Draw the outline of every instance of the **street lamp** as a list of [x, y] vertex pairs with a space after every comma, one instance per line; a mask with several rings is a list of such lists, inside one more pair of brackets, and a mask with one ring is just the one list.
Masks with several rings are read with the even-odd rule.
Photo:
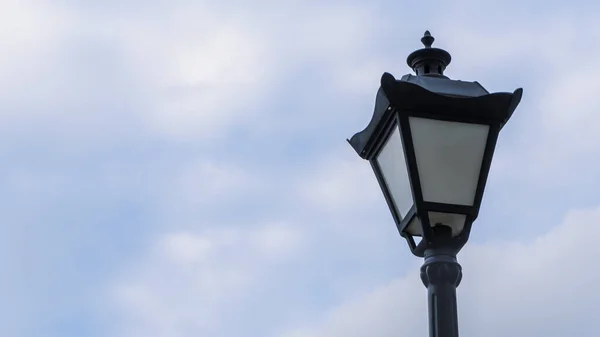
[[468, 239], [473, 221], [477, 218], [498, 135], [521, 100], [522, 92], [520, 88], [512, 93], [490, 93], [478, 83], [452, 80], [442, 74], [452, 59], [446, 50], [431, 47], [434, 39], [427, 30], [421, 40], [425, 47], [410, 54], [406, 60], [417, 76], [409, 74], [397, 80], [389, 73], [383, 73], [377, 95], [373, 117], [366, 128], [352, 137], [349, 142], [359, 155], [370, 162], [401, 236], [405, 238], [413, 255], [426, 258], [421, 270], [421, 278], [428, 290], [430, 337], [458, 337], [456, 290], [462, 277], [462, 270], [455, 257]]

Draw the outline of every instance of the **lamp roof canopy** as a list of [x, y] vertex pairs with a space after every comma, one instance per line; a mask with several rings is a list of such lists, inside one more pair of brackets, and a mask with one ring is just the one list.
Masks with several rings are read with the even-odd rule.
[[381, 78], [381, 85], [377, 94], [374, 114], [368, 126], [362, 131], [354, 135], [349, 142], [361, 157], [369, 159], [371, 144], [376, 135], [381, 122], [387, 120], [395, 111], [402, 110], [451, 115], [457, 113], [464, 117], [478, 119], [484, 119], [500, 123], [501, 127], [507, 122], [521, 100], [522, 92], [521, 87], [512, 93], [505, 92], [489, 93], [479, 82], [473, 82], [449, 79], [442, 73], [451, 60], [450, 54], [445, 50], [431, 47], [434, 39], [427, 30], [421, 40], [425, 47], [411, 53], [407, 59], [408, 65], [412, 67], [416, 74], [408, 74], [399, 79], [388, 73], [384, 73]]

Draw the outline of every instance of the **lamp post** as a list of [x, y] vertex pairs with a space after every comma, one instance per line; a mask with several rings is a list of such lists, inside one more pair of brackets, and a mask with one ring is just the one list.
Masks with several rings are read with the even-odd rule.
[[417, 76], [409, 74], [398, 80], [388, 73], [382, 75], [372, 119], [366, 128], [348, 140], [360, 157], [370, 162], [401, 236], [405, 238], [412, 253], [425, 259], [421, 271], [421, 278], [428, 291], [429, 321], [430, 337], [458, 337], [456, 289], [462, 279], [462, 269], [455, 257], [468, 240], [472, 224], [477, 217], [499, 132], [511, 116], [521, 99], [522, 88], [510, 93], [490, 93], [478, 83], [452, 80], [443, 74], [452, 58], [445, 50], [430, 47], [435, 40], [427, 30], [421, 40], [425, 47], [410, 54], [406, 60]]

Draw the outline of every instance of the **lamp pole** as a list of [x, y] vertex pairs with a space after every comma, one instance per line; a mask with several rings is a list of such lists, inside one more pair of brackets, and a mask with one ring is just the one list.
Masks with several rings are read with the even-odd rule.
[[455, 257], [468, 240], [472, 226], [478, 215], [497, 140], [501, 130], [511, 117], [522, 97], [522, 88], [512, 92], [490, 93], [477, 82], [453, 80], [443, 74], [452, 59], [446, 50], [431, 47], [434, 39], [427, 30], [421, 40], [425, 47], [411, 53], [406, 60], [416, 75], [408, 74], [398, 80], [388, 73], [382, 74], [380, 87], [377, 93], [374, 113], [367, 127], [347, 140], [360, 157], [370, 162], [400, 235], [405, 238], [412, 253], [424, 259], [420, 277], [428, 292], [429, 324], [430, 337], [459, 337], [456, 290], [462, 279], [462, 268]]
[[435, 232], [435, 239], [439, 245], [438, 247], [425, 250], [424, 258], [425, 262], [421, 268], [420, 276], [423, 283], [427, 288], [428, 292], [429, 328], [430, 337], [458, 337], [458, 323], [456, 289], [460, 283], [462, 278], [462, 266], [457, 262], [456, 253], [453, 249], [444, 248], [444, 244], [451, 235], [449, 228], [440, 226]]

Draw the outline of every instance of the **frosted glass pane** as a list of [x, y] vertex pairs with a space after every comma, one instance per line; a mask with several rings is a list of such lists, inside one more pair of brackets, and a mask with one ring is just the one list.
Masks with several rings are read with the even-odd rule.
[[406, 232], [414, 236], [422, 236], [422, 228], [421, 223], [418, 217], [415, 216], [410, 222], [406, 228]]
[[433, 228], [437, 224], [442, 224], [448, 226], [452, 228], [452, 235], [456, 236], [460, 234], [464, 228], [465, 223], [466, 219], [466, 215], [462, 214], [445, 213], [435, 212], [428, 212], [430, 224]]
[[473, 205], [483, 157], [490, 126], [475, 124], [443, 121], [411, 117], [409, 119], [420, 182], [424, 201], [471, 206]]
[[399, 128], [395, 125], [393, 130], [376, 159], [384, 179], [397, 211], [401, 218], [405, 216], [412, 206], [413, 202], [412, 193], [409, 180]]

